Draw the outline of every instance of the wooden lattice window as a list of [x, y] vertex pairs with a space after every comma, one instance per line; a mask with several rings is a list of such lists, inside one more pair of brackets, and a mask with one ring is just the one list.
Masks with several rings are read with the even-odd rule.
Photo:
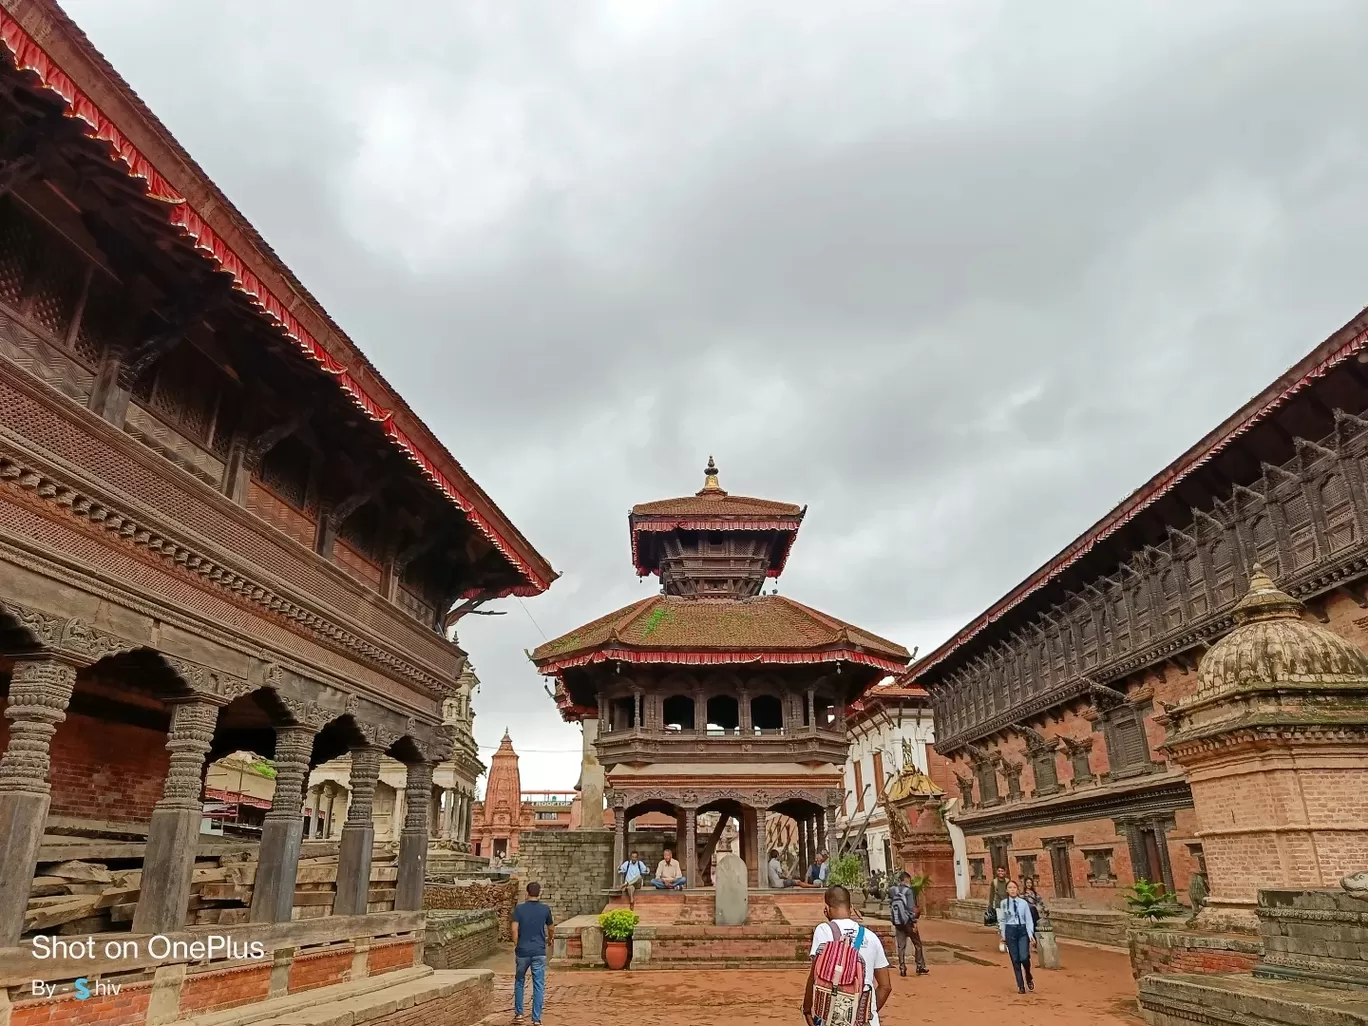
[[1018, 865], [1018, 877], [1023, 888], [1027, 881], [1034, 881], [1036, 874], [1037, 855], [1020, 855], [1016, 857]]
[[1266, 572], [1276, 579], [1281, 573], [1277, 542], [1276, 529], [1269, 514], [1261, 514], [1252, 521], [1250, 529], [1256, 552], [1256, 558]]
[[165, 420], [195, 442], [207, 446], [211, 440], [223, 374], [211, 361], [191, 345], [183, 343], [162, 359], [156, 371], [151, 407]]
[[1031, 754], [1031, 759], [1035, 788], [1034, 792], [1036, 796], [1041, 796], [1056, 793], [1060, 788], [1056, 760], [1056, 752], [1052, 749], [1044, 749]]
[[1288, 529], [1292, 552], [1294, 567], [1301, 568], [1309, 565], [1315, 561], [1317, 555], [1315, 534], [1308, 502], [1304, 492], [1298, 491], [1286, 497], [1282, 504], [1283, 515]]
[[12, 199], [0, 200], [0, 301], [18, 311], [22, 304], [27, 282], [38, 252], [38, 238], [31, 220]]
[[1177, 573], [1171, 564], [1161, 572], [1159, 579], [1160, 588], [1164, 602], [1164, 620], [1166, 628], [1171, 628], [1181, 625], [1183, 618], [1182, 597]]
[[985, 882], [985, 858], [971, 858], [969, 861], [971, 877], [971, 882]]
[[1073, 774], [1075, 781], [1090, 781], [1094, 776], [1090, 763], [1090, 748], [1082, 746], [1070, 748], [1069, 757]]
[[999, 792], [996, 771], [991, 762], [982, 762], [975, 767], [975, 774], [979, 788], [980, 802], [985, 805], [994, 803], [999, 800]]
[[1105, 734], [1107, 739], [1109, 764], [1112, 775], [1128, 775], [1149, 770], [1153, 765], [1140, 711], [1133, 706], [1126, 705], [1107, 712]]
[[267, 454], [261, 466], [260, 477], [263, 483], [282, 499], [298, 510], [305, 510], [312, 459], [312, 455], [306, 446], [294, 438], [286, 438], [273, 447]]
[[1323, 481], [1320, 488], [1320, 499], [1325, 518], [1328, 548], [1333, 552], [1349, 547], [1356, 540], [1357, 528], [1347, 479], [1342, 473], [1332, 472]]
[[1226, 533], [1222, 532], [1213, 542], [1211, 548], [1211, 557], [1216, 586], [1217, 601], [1223, 605], [1236, 597], [1238, 588], [1235, 575], [1232, 547]]
[[65, 342], [79, 302], [88, 266], [66, 242], [50, 236], [41, 247], [29, 293], [30, 315], [35, 323], [60, 342]]

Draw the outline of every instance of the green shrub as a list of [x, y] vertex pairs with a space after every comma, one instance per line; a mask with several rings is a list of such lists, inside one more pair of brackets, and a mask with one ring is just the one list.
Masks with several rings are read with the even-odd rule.
[[924, 889], [930, 885], [931, 881], [929, 876], [925, 875], [912, 875], [908, 883], [915, 895], [919, 896]]
[[848, 888], [857, 888], [862, 887], [865, 881], [864, 868], [858, 856], [851, 854], [846, 854], [833, 859], [828, 875], [828, 884], [833, 885], [838, 885]]
[[1183, 915], [1184, 911], [1166, 890], [1163, 884], [1150, 882], [1142, 879], [1135, 882], [1126, 898], [1129, 913], [1133, 916], [1154, 922]]
[[600, 914], [598, 921], [605, 939], [617, 941], [629, 939], [633, 935], [635, 926], [639, 923], [640, 918], [635, 912], [625, 909], [617, 909]]

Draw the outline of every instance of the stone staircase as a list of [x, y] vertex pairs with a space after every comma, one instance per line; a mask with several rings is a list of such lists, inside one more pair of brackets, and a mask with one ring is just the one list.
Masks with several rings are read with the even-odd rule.
[[[407, 1026], [430, 1022], [468, 1023], [481, 1021], [492, 1009], [492, 970], [435, 971], [425, 966], [297, 993], [221, 1011], [201, 1014], [176, 1020], [171, 1026], [358, 1026], [367, 1022], [380, 1026]], [[426, 1006], [431, 1006], [432, 1014], [426, 1016]]]

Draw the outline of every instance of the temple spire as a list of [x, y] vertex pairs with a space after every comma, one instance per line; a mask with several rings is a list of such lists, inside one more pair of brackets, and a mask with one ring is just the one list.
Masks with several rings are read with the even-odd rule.
[[705, 469], [705, 482], [703, 488], [696, 494], [700, 496], [709, 495], [726, 495], [725, 490], [721, 489], [718, 478], [719, 471], [711, 454]]

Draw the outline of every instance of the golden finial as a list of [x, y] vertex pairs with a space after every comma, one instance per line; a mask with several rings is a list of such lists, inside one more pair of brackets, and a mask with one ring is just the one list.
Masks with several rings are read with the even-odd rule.
[[712, 494], [725, 495], [726, 493], [720, 486], [718, 478], [719, 471], [711, 454], [705, 469], [705, 482], [703, 488], [697, 495]]

